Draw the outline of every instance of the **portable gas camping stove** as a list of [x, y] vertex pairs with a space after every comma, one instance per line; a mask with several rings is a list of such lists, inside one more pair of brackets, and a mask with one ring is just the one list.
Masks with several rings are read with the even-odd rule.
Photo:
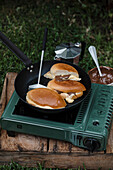
[[55, 115], [42, 115], [41, 113], [37, 113], [36, 111], [29, 108], [20, 100], [15, 91], [14, 92], [1, 118], [1, 127], [9, 132], [19, 132], [29, 134], [36, 135], [44, 137], [57, 139], [66, 141], [70, 142], [74, 145], [91, 151], [102, 151], [102, 150], [106, 151], [106, 146], [112, 120], [113, 104], [113, 86], [110, 86], [98, 84], [92, 84], [91, 88], [91, 92], [90, 92], [85, 100], [76, 108], [75, 108], [68, 113], [63, 114], [59, 113], [59, 116], [54, 114]]

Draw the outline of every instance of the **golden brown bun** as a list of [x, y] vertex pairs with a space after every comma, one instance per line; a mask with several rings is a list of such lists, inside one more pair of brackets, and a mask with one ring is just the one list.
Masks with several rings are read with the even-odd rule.
[[34, 106], [39, 107], [46, 109], [56, 109], [63, 108], [67, 105], [66, 104], [64, 100], [58, 93], [53, 90], [46, 88], [39, 88], [31, 90], [27, 93], [26, 99], [28, 103]]
[[54, 79], [56, 77], [49, 72], [51, 71], [48, 71], [48, 72], [44, 74], [44, 77], [51, 79]]
[[[75, 73], [78, 78], [78, 72], [75, 68], [68, 64], [62, 63], [57, 63], [53, 65], [50, 70], [51, 74], [56, 75], [58, 73], [60, 72], [58, 71], [64, 72], [62, 73], [66, 74], [65, 71], [67, 72]], [[68, 73], [68, 74], [69, 74], [70, 73]]]
[[63, 81], [55, 81], [55, 79], [54, 79], [50, 81], [49, 80], [47, 87], [51, 88], [52, 89], [67, 93], [72, 92], [81, 92], [86, 90], [85, 86], [79, 82], [71, 80]]
[[58, 64], [54, 64], [51, 68], [49, 72], [48, 70], [48, 72], [44, 74], [44, 77], [51, 79], [54, 79], [56, 77], [54, 76], [65, 75], [70, 75], [68, 79], [71, 80], [79, 81], [82, 79], [78, 77], [80, 76], [79, 75], [78, 72], [75, 68], [70, 65], [63, 63], [56, 63]]

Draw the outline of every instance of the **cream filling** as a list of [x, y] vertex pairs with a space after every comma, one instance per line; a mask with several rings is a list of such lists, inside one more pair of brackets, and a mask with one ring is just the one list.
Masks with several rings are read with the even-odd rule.
[[44, 77], [48, 78], [53, 79], [56, 77], [54, 76], [67, 75], [71, 74], [68, 79], [71, 80], [80, 81], [82, 79], [78, 77], [76, 73], [68, 72], [64, 72], [66, 73], [62, 72], [64, 73], [58, 72], [54, 74], [51, 74], [50, 71], [48, 72], [45, 74], [44, 73]]
[[75, 92], [77, 93], [73, 93], [70, 95], [67, 93], [61, 93], [60, 95], [69, 103], [73, 103], [76, 98], [77, 100], [77, 98], [82, 96], [83, 94], [83, 92]]
[[77, 77], [74, 75], [70, 75], [68, 79], [71, 80], [80, 81], [82, 79], [78, 77]]

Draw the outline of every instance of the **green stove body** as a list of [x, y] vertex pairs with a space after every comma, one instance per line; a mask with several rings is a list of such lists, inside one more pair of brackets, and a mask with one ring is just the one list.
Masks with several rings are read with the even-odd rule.
[[19, 98], [15, 91], [14, 92], [2, 116], [0, 121], [1, 125], [1, 127], [9, 132], [16, 132], [30, 134], [44, 137], [57, 139], [67, 141], [78, 147], [86, 149], [90, 151], [102, 151], [102, 150], [106, 151], [106, 147], [109, 133], [112, 121], [113, 103], [113, 86], [110, 86], [98, 84], [92, 84], [91, 87], [91, 91], [88, 95], [86, 99], [77, 107], [72, 110], [70, 110], [70, 112], [57, 115], [43, 115], [40, 113], [27, 107]]

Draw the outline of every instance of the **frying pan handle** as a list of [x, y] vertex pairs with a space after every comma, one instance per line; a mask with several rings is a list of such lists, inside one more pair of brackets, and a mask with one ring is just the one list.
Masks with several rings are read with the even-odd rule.
[[16, 55], [20, 60], [21, 58], [21, 60], [26, 66], [27, 67], [31, 66], [32, 64], [31, 60], [18, 48], [16, 48], [18, 47], [14, 45], [1, 31], [0, 34], [0, 38], [5, 45], [15, 54], [16, 54]]
[[46, 45], [47, 37], [48, 29], [46, 27], [45, 30], [43, 42], [43, 49], [41, 50], [45, 50], [46, 49]]

